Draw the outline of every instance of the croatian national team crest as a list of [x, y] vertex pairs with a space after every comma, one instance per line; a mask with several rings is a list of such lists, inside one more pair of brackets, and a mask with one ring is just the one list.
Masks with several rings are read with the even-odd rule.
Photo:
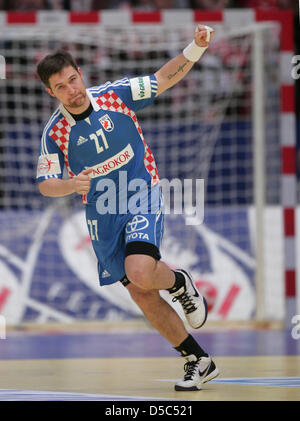
[[104, 131], [110, 132], [114, 129], [114, 125], [109, 115], [107, 114], [106, 114], [100, 118], [99, 117], [99, 121], [104, 129], [106, 130]]

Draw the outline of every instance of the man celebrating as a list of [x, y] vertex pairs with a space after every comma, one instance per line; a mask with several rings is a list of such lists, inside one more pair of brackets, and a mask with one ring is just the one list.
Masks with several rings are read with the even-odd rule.
[[[86, 212], [86, 218], [94, 250], [98, 260], [99, 281], [101, 286], [120, 281], [127, 289], [148, 320], [186, 359], [184, 379], [175, 385], [175, 390], [200, 390], [202, 384], [218, 376], [218, 370], [211, 358], [187, 331], [181, 319], [171, 306], [160, 295], [158, 290], [165, 289], [181, 304], [188, 322], [192, 328], [199, 328], [205, 323], [207, 316], [207, 301], [198, 292], [189, 273], [182, 269], [173, 271], [162, 261], [159, 249], [163, 233], [163, 201], [156, 164], [152, 153], [146, 143], [135, 112], [153, 103], [157, 96], [180, 81], [200, 58], [208, 46], [215, 31], [205, 25], [198, 25], [192, 42], [179, 55], [168, 62], [154, 74], [130, 79], [126, 78], [88, 89], [84, 85], [82, 71], [67, 52], [59, 51], [46, 57], [38, 64], [37, 71], [49, 94], [59, 100], [60, 106], [51, 117], [44, 130], [41, 142], [41, 152], [38, 164], [37, 179], [42, 195], [55, 197], [68, 195], [75, 192], [83, 196]], [[63, 166], [68, 170], [69, 179], [62, 179]], [[137, 185], [140, 189], [137, 201], [135, 192]]]

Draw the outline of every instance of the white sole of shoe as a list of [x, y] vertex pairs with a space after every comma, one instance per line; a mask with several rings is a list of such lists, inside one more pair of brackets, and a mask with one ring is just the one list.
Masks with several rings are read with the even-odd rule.
[[197, 391], [201, 390], [202, 386], [202, 383], [198, 383], [200, 384], [190, 387], [186, 387], [175, 385], [175, 391]]
[[212, 379], [216, 378], [219, 374], [219, 371], [216, 367], [215, 370], [211, 372], [208, 376], [203, 379], [201, 383], [202, 383], [202, 384], [212, 380]]

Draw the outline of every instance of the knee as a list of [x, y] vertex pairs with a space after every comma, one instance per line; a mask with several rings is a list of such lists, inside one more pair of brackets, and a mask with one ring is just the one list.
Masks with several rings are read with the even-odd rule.
[[154, 307], [157, 300], [160, 296], [159, 295], [159, 291], [157, 290], [148, 290], [142, 289], [132, 284], [131, 284], [129, 289], [128, 287], [128, 289], [132, 299], [139, 307], [143, 309], [147, 307], [153, 308]]
[[152, 276], [150, 272], [141, 268], [137, 267], [133, 267], [126, 270], [126, 274], [128, 278], [132, 283], [138, 287], [143, 290], [148, 290], [152, 289]]
[[131, 282], [138, 287], [143, 290], [152, 290], [154, 272], [155, 268], [155, 260], [148, 256], [136, 255], [132, 255], [125, 258], [125, 269], [126, 275]]

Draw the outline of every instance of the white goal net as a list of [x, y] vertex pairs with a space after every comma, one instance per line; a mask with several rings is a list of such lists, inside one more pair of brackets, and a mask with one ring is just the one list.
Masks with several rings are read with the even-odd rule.
[[[208, 299], [211, 320], [229, 319], [248, 320], [256, 317], [256, 275], [257, 271], [256, 244], [257, 237], [256, 222], [262, 211], [257, 208], [255, 175], [256, 167], [254, 132], [256, 125], [253, 107], [255, 91], [264, 99], [262, 128], [265, 144], [263, 166], [264, 201], [263, 266], [264, 317], [279, 319], [283, 317], [282, 262], [282, 230], [280, 220], [280, 155], [279, 132], [280, 97], [278, 27], [274, 24], [256, 24], [242, 29], [228, 28], [218, 23], [215, 37], [206, 53], [181, 82], [157, 98], [154, 105], [141, 111], [138, 115], [146, 141], [155, 155], [161, 179], [204, 179], [205, 191], [204, 223], [196, 225], [187, 225], [184, 215], [167, 214], [162, 252], [163, 259], [172, 267], [184, 267], [192, 272], [197, 286]], [[110, 321], [142, 316], [121, 285], [99, 288], [96, 263], [89, 239], [80, 198], [74, 195], [63, 199], [49, 199], [41, 196], [35, 183], [36, 167], [42, 130], [57, 105], [45, 91], [35, 74], [36, 63], [47, 53], [63, 47], [72, 53], [84, 73], [87, 86], [98, 85], [127, 76], [131, 77], [153, 73], [168, 60], [180, 53], [193, 37], [194, 26], [146, 25], [109, 26], [85, 25], [61, 27], [42, 25], [0, 28], [0, 52], [6, 61], [6, 79], [0, 81], [0, 312], [4, 314], [8, 323], [105, 319]], [[254, 33], [261, 33], [263, 53], [260, 67], [264, 80], [262, 92], [255, 78], [255, 52]], [[168, 300], [167, 293], [161, 293]]]

